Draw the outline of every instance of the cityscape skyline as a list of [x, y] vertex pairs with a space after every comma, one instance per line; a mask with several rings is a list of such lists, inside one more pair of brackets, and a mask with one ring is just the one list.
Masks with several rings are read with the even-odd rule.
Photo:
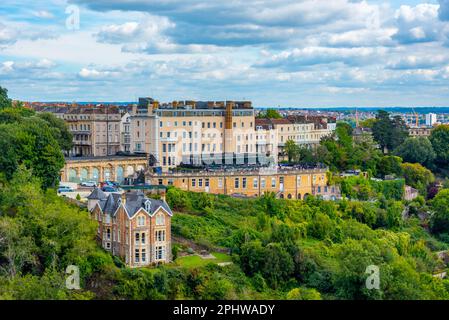
[[0, 82], [7, 87], [12, 98], [27, 101], [136, 101], [139, 96], [151, 96], [163, 101], [184, 99], [201, 100], [252, 100], [255, 106], [312, 107], [364, 106], [368, 107], [413, 106], [448, 106], [449, 90], [447, 83], [449, 76], [449, 1], [351, 1], [347, 0], [325, 1], [266, 1], [263, 6], [252, 7], [246, 0], [224, 3], [217, 1], [163, 1], [153, 5], [141, 0], [125, 1], [47, 0], [30, 3], [6, 0], [0, 11]]

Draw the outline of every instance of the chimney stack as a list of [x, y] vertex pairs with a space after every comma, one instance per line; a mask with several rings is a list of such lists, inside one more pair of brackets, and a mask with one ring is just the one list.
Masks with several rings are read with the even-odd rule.
[[165, 202], [166, 202], [166, 191], [163, 191], [160, 195], [161, 200]]
[[127, 191], [124, 191], [121, 195], [121, 202], [123, 205], [124, 207], [126, 203], [126, 197]]

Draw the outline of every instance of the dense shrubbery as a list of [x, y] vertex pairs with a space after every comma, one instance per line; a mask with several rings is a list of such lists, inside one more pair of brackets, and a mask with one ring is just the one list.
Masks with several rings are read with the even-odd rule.
[[[192, 208], [191, 214], [178, 214], [173, 218], [174, 233], [194, 225], [199, 225], [190, 229], [189, 238], [195, 241], [208, 242], [212, 246], [225, 246], [231, 248], [236, 262], [249, 279], [255, 291], [275, 290], [290, 299], [313, 299], [326, 298], [349, 299], [448, 299], [447, 281], [432, 277], [432, 273], [443, 267], [430, 249], [446, 247], [433, 238], [414, 222], [402, 219], [404, 208], [403, 202], [383, 198], [372, 202], [354, 201], [327, 202], [311, 197], [304, 201], [277, 200], [270, 195], [257, 199], [242, 200], [208, 195], [214, 202], [214, 210], [205, 214], [200, 214], [199, 208]], [[380, 267], [381, 290], [369, 290], [365, 288], [366, 267], [374, 264]], [[176, 190], [184, 197], [196, 197], [196, 195]], [[418, 198], [416, 205], [420, 206]]]
[[379, 198], [379, 196], [389, 200], [399, 200], [403, 199], [405, 183], [404, 179], [388, 180], [382, 181], [371, 179], [367, 179], [361, 176], [354, 176], [341, 178], [339, 177], [333, 178], [333, 182], [339, 184], [341, 188], [342, 195], [351, 199], [363, 200], [365, 201]]

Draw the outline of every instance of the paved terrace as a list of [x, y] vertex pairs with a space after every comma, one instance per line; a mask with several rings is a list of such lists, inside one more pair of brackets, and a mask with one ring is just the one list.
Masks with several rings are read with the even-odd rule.
[[82, 162], [101, 161], [113, 161], [140, 160], [144, 160], [148, 158], [144, 155], [131, 155], [115, 156], [109, 155], [111, 156], [83, 157], [65, 157], [65, 161], [68, 162]]

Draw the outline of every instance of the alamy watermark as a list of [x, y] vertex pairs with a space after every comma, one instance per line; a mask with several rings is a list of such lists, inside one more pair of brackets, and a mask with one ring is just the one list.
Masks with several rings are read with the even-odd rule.
[[369, 275], [366, 280], [365, 284], [367, 289], [371, 290], [372, 289], [380, 290], [380, 270], [378, 266], [374, 265], [370, 265], [366, 268], [365, 273]]
[[65, 12], [68, 16], [65, 22], [66, 28], [69, 30], [79, 30], [80, 28], [80, 10], [78, 6], [74, 5], [67, 6]]
[[78, 267], [74, 265], [68, 265], [66, 269], [66, 274], [68, 274], [67, 278], [66, 279], [66, 288], [70, 290], [79, 290], [80, 288], [80, 272]]

